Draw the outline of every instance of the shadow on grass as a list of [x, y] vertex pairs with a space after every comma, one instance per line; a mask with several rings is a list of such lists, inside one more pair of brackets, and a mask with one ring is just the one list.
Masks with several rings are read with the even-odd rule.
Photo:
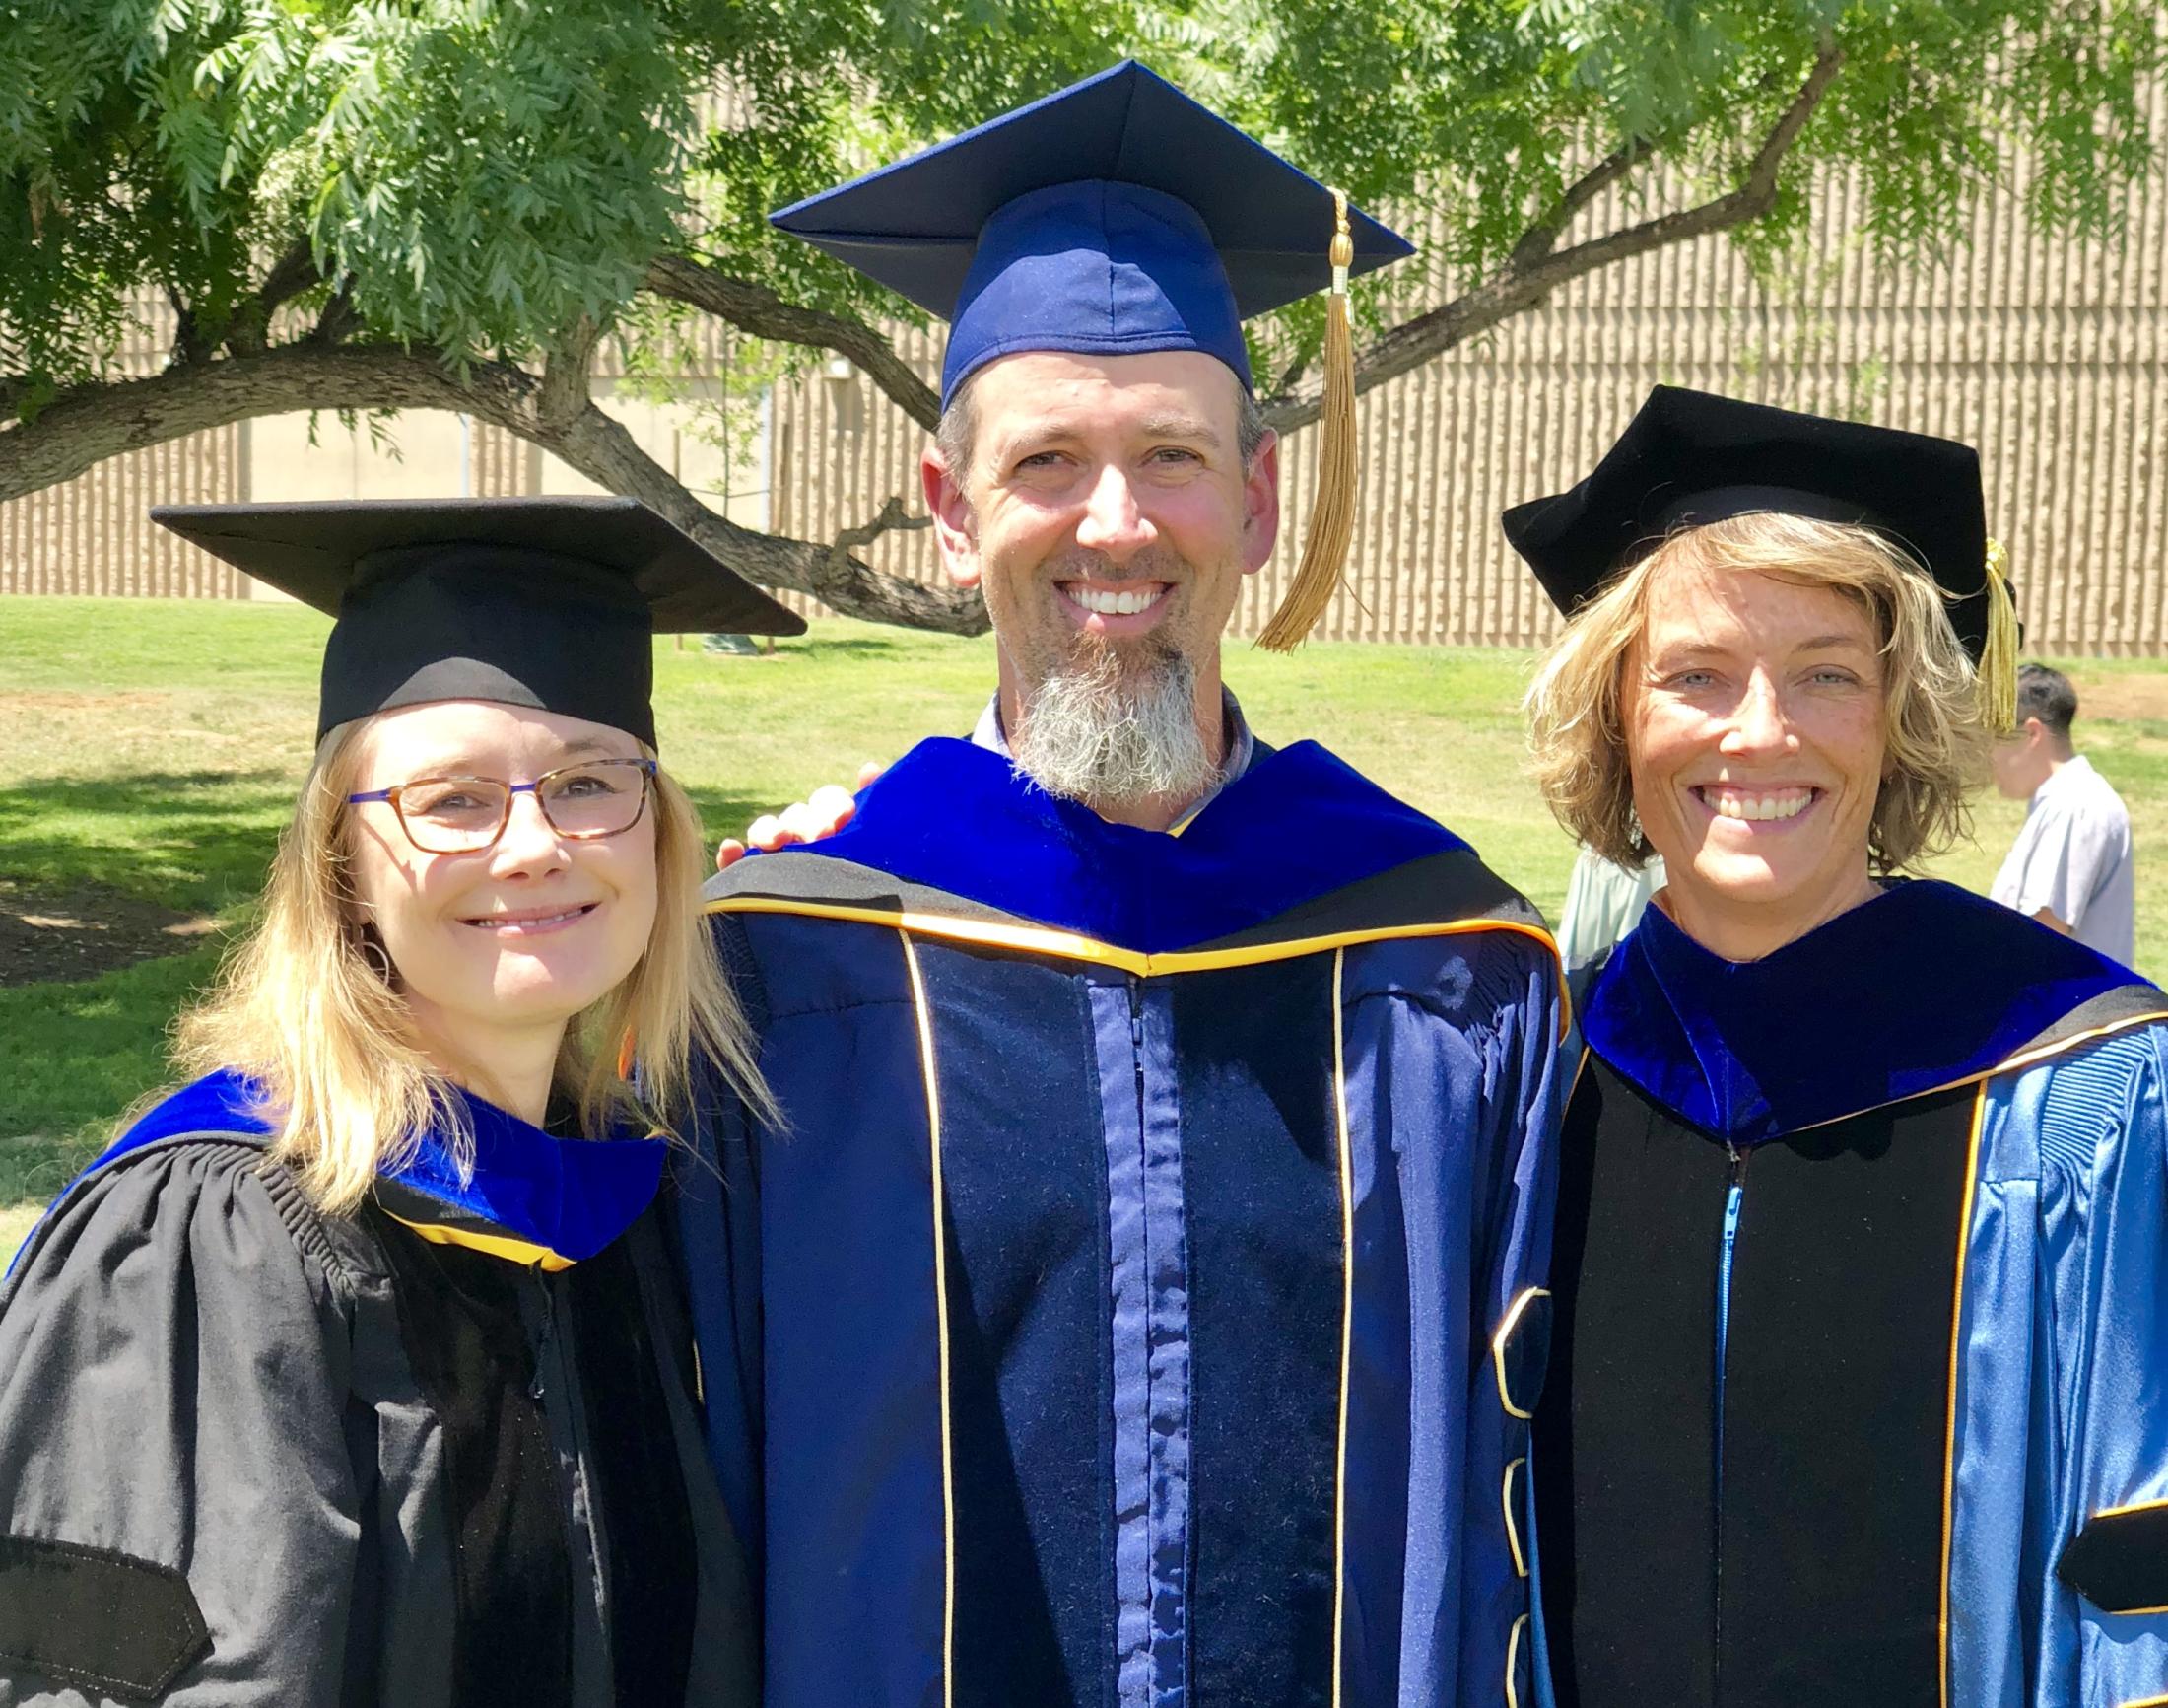
[[109, 1138], [113, 1123], [136, 1099], [172, 1077], [166, 1059], [167, 1033], [174, 1015], [214, 976], [223, 944], [209, 943], [187, 953], [146, 961], [89, 981], [0, 989], [0, 1203], [49, 1196]]
[[839, 657], [890, 657], [917, 649], [903, 640], [890, 640], [875, 636], [859, 637], [812, 638], [781, 641], [778, 644], [778, 654], [797, 654], [812, 658]]
[[133, 774], [96, 779], [38, 778], [0, 787], [0, 873], [27, 886], [64, 890], [97, 885], [185, 910], [217, 912], [255, 893], [296, 799], [297, 780], [279, 769]]
[[790, 803], [786, 800], [767, 799], [757, 790], [742, 791], [734, 789], [688, 785], [685, 789], [699, 811], [710, 848], [724, 837], [740, 837], [751, 820], [763, 814], [774, 812]]

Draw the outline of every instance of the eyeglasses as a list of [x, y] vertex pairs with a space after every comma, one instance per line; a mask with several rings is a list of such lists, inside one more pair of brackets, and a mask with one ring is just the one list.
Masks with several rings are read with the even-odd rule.
[[514, 794], [533, 792], [547, 822], [559, 835], [570, 840], [595, 840], [625, 833], [640, 823], [657, 766], [653, 759], [595, 760], [554, 770], [527, 784], [466, 776], [430, 777], [345, 797], [348, 803], [390, 803], [411, 843], [424, 853], [472, 854], [495, 846], [508, 824]]

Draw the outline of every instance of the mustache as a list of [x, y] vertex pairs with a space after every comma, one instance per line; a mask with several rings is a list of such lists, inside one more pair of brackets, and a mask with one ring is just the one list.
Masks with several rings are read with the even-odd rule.
[[1145, 581], [1182, 582], [1194, 577], [1193, 567], [1179, 552], [1164, 546], [1153, 546], [1131, 556], [1123, 563], [1118, 565], [1102, 553], [1085, 549], [1070, 550], [1050, 564], [1047, 572], [1049, 581], [1091, 581], [1112, 584]]

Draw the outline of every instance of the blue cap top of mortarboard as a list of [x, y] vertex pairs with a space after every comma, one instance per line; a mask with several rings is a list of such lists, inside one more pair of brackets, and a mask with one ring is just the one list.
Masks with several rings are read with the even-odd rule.
[[[1003, 355], [1034, 349], [1118, 354], [1188, 348], [1214, 355], [1252, 383], [1240, 323], [1327, 286], [1335, 202], [1329, 190], [1135, 61], [1128, 61], [905, 160], [776, 213], [772, 221], [952, 323], [942, 379], [942, 405], [977, 369]], [[1356, 275], [1414, 253], [1406, 241], [1369, 216], [1349, 211]]]

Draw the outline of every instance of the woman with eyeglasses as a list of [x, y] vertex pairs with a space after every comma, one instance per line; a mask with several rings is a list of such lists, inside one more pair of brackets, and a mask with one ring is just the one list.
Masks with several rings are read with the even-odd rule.
[[619, 500], [174, 509], [158, 519], [264, 581], [337, 615], [324, 659], [317, 756], [274, 861], [260, 915], [210, 995], [179, 1023], [176, 1061], [192, 1078], [149, 1107], [52, 1205], [0, 1290], [0, 1702], [569, 1707], [758, 1701], [757, 1635], [744, 1559], [700, 1445], [697, 1370], [665, 1234], [669, 1141], [697, 1054], [762, 1098], [741, 1023], [695, 909], [704, 853], [695, 809], [656, 761], [649, 686], [656, 630], [794, 633], [803, 625], [644, 508]]

